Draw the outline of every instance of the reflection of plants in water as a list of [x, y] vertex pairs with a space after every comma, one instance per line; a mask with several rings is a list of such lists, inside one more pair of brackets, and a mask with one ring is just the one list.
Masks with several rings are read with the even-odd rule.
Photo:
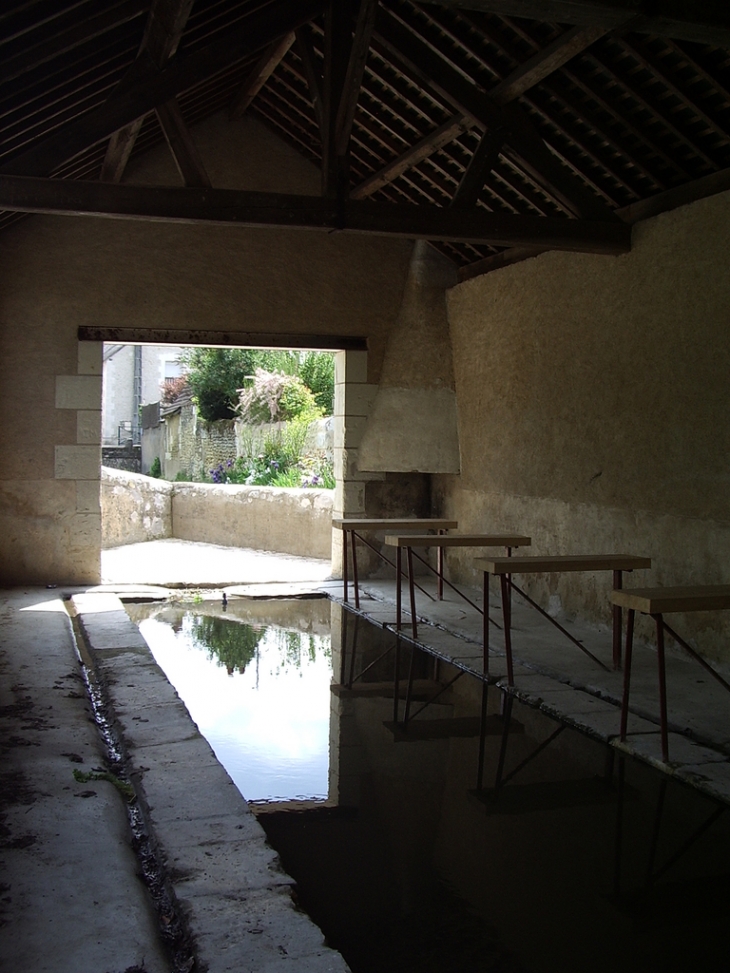
[[242, 675], [248, 663], [254, 656], [259, 643], [267, 632], [265, 627], [253, 627], [246, 624], [235, 623], [225, 618], [209, 615], [190, 615], [190, 632], [193, 643], [206, 650], [210, 659], [217, 659], [219, 664], [225, 667], [230, 676], [237, 670]]
[[275, 627], [255, 626], [214, 615], [201, 615], [189, 613], [185, 617], [184, 626], [187, 630], [193, 643], [206, 651], [210, 659], [225, 667], [230, 676], [237, 670], [242, 675], [248, 663], [255, 657], [258, 647], [267, 635], [267, 648], [277, 650], [277, 657], [272, 671], [281, 673], [290, 668], [301, 669], [304, 664], [315, 662], [318, 657], [331, 658], [331, 643], [329, 638]]
[[280, 657], [276, 671], [281, 671], [290, 666], [301, 669], [303, 662], [315, 663], [318, 655], [323, 655], [327, 659], [331, 658], [331, 640], [311, 634], [275, 629], [273, 633], [276, 645], [280, 653]]

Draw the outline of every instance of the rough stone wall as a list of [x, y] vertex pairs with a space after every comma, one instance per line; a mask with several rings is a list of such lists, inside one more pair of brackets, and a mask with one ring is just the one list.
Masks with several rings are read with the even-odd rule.
[[[553, 554], [623, 552], [652, 556], [653, 569], [626, 578], [626, 585], [730, 583], [730, 510], [727, 487], [730, 479], [730, 328], [730, 282], [726, 256], [730, 248], [730, 192], [648, 220], [634, 228], [633, 252], [616, 258], [553, 252], [454, 287], [448, 295], [462, 455], [462, 476], [437, 479], [444, 515], [456, 517], [463, 531], [513, 529], [533, 536], [533, 553]], [[528, 582], [543, 604], [557, 596], [566, 608], [607, 622], [608, 576], [552, 575]], [[682, 630], [694, 634], [708, 655], [728, 657], [725, 613], [681, 619]], [[464, 580], [477, 580], [468, 556], [448, 556], [453, 571]]]
[[181, 408], [178, 428], [179, 442], [176, 459], [181, 469], [198, 478], [209, 475], [211, 470], [219, 464], [236, 458], [236, 436], [233, 420], [219, 420], [215, 422], [207, 422], [198, 416], [196, 408], [190, 403]]
[[173, 485], [164, 481], [129, 472], [103, 467], [101, 482], [102, 533], [102, 547], [106, 549], [129, 544], [168, 538], [172, 536], [172, 507]]
[[123, 446], [102, 446], [102, 466], [112, 468], [138, 473], [141, 473], [142, 451], [140, 446], [135, 446], [131, 444], [127, 444]]
[[[3, 231], [0, 246], [0, 584], [47, 583], [91, 583], [99, 580], [101, 528], [99, 497], [100, 468], [101, 344], [77, 342], [78, 327], [197, 329], [241, 332], [244, 344], [249, 333], [358, 336], [368, 340], [366, 383], [377, 381], [388, 331], [398, 313], [411, 247], [408, 241], [342, 234], [67, 217], [35, 216]], [[194, 128], [194, 136], [214, 186], [319, 195], [319, 171], [252, 118], [229, 123], [223, 113]], [[129, 182], [179, 184], [179, 176], [165, 146], [132, 163]]]

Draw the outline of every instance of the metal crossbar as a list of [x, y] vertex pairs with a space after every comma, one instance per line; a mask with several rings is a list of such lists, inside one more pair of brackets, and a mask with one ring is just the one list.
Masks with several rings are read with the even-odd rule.
[[608, 667], [584, 646], [581, 641], [577, 639], [558, 622], [551, 616], [536, 602], [532, 599], [520, 588], [515, 584], [510, 576], [505, 576], [509, 587], [514, 589], [519, 594], [544, 617], [558, 629], [583, 652], [607, 672], [611, 671]]

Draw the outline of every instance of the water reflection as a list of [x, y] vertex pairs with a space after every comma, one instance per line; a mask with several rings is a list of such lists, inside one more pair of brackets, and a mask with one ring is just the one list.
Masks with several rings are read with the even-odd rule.
[[[187, 644], [171, 633], [167, 607], [148, 623], [168, 629], [153, 651], [185, 700], [189, 689], [204, 687], [202, 708], [187, 704], [217, 753], [216, 733], [227, 720], [229, 686], [248, 706], [227, 731], [236, 747], [251, 744], [238, 784], [244, 796], [253, 797], [257, 758], [275, 772], [274, 783], [259, 791], [274, 796], [329, 796], [326, 804], [294, 814], [275, 805], [259, 818], [297, 886], [298, 899], [356, 973], [565, 973], [679, 973], [726, 969], [730, 904], [730, 817], [716, 801], [646, 765], [620, 757], [604, 744], [568, 727], [555, 737], [556, 720], [521, 703], [514, 703], [508, 747], [502, 748], [500, 693], [491, 693], [490, 716], [496, 731], [485, 739], [484, 784], [492, 788], [504, 753], [503, 786], [489, 800], [474, 795], [479, 751], [480, 686], [465, 676], [423, 710], [405, 734], [394, 727], [393, 670], [398, 659], [402, 690], [412, 675], [415, 711], [455, 674], [448, 664], [420, 656], [411, 670], [409, 649], [391, 633], [324, 601], [286, 609], [270, 601], [242, 619], [252, 628], [241, 654], [230, 654], [215, 625], [175, 615], [179, 635], [191, 633]], [[325, 759], [321, 785], [284, 788], [275, 775], [299, 773], [310, 749], [310, 733], [323, 754], [331, 751], [328, 786]], [[283, 613], [314, 608], [318, 620], [284, 625]], [[322, 716], [315, 735], [303, 713], [315, 702]], [[326, 667], [326, 679], [309, 685], [309, 674]], [[331, 611], [332, 660], [321, 639], [329, 632]], [[297, 642], [290, 633], [295, 627], [307, 637]], [[290, 684], [279, 681], [282, 672], [294, 675]], [[208, 685], [203, 666], [217, 675]], [[221, 758], [236, 780], [235, 764]], [[265, 684], [273, 689], [270, 698], [260, 694]]]
[[[555, 737], [556, 721], [539, 711], [515, 702], [502, 792], [487, 803], [474, 795], [479, 745], [478, 731], [468, 734], [469, 720], [479, 713], [480, 693], [475, 680], [465, 677], [417, 718], [443, 725], [444, 733], [395, 733], [386, 676], [395, 659], [393, 636], [345, 612], [339, 630], [333, 626], [335, 672], [364, 674], [337, 693], [334, 724], [339, 746], [334, 763], [339, 800], [350, 807], [306, 815], [266, 814], [260, 819], [299, 887], [300, 900], [357, 973], [445, 970], [613, 973], [617, 969], [639, 973], [726, 969], [730, 904], [730, 817], [715, 801], [642, 763], [619, 759], [608, 746], [570, 728]], [[498, 732], [486, 740], [485, 783], [496, 780], [502, 739]], [[420, 675], [444, 684], [452, 674], [449, 665], [434, 666], [432, 659]], [[494, 692], [489, 714], [499, 723], [500, 693]], [[353, 646], [360, 657], [350, 666]]]
[[155, 658], [186, 705], [196, 723], [241, 792], [249, 801], [307, 799], [324, 799], [328, 796], [329, 730], [331, 655], [328, 602], [314, 600], [301, 602], [229, 603], [225, 615], [217, 604], [179, 607], [165, 605], [129, 606], [129, 610], [149, 645]]

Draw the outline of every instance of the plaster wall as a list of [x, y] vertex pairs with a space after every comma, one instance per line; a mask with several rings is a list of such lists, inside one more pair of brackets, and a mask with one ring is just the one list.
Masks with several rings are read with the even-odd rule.
[[333, 514], [333, 491], [328, 490], [176, 483], [173, 492], [172, 536], [179, 539], [285, 553], [301, 556], [329, 559], [331, 555], [331, 522]]
[[[368, 340], [369, 352], [357, 369], [362, 387], [377, 381], [388, 331], [398, 313], [412, 247], [408, 241], [325, 233], [136, 222], [85, 217], [31, 217], [0, 235], [0, 584], [97, 582], [100, 575], [99, 446], [101, 438], [101, 345], [78, 344], [77, 327], [195, 329], [251, 332], [362, 336]], [[319, 171], [250, 118], [229, 124], [222, 114], [195, 128], [194, 135], [214, 186], [319, 194]], [[179, 182], [166, 147], [146, 155], [130, 172], [128, 180], [142, 183]], [[335, 439], [341, 454], [355, 446], [355, 433], [344, 435], [353, 418], [341, 413]], [[346, 496], [342, 488], [337, 508], [358, 513], [357, 497]]]
[[[131, 424], [133, 409], [134, 354], [132, 346], [113, 345], [105, 347], [104, 352], [102, 400], [102, 427], [103, 443], [114, 445], [127, 438], [131, 438]], [[130, 423], [130, 431], [120, 434], [120, 425], [124, 422]]]
[[[730, 276], [726, 270], [730, 241], [730, 192], [658, 216], [635, 227], [632, 252], [616, 258], [554, 252], [455, 286], [448, 294], [462, 460], [461, 477], [440, 477], [436, 485], [444, 515], [457, 518], [462, 531], [513, 529], [533, 536], [532, 554], [627, 552], [653, 557], [653, 568], [627, 577], [626, 586], [730, 582], [730, 425], [730, 387], [727, 378], [730, 361]], [[607, 621], [607, 576], [555, 575], [535, 578], [527, 584], [543, 604]], [[706, 654], [730, 658], [723, 612], [682, 619], [681, 630], [697, 635]], [[463, 580], [477, 581], [469, 555], [450, 558], [452, 572]]]

